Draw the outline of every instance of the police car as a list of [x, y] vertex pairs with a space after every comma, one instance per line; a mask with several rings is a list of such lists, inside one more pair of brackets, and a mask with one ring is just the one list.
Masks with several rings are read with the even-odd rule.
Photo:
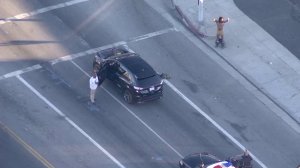
[[223, 161], [217, 158], [217, 157], [206, 152], [202, 152], [204, 153], [197, 153], [191, 154], [185, 157], [181, 160], [179, 162], [179, 167], [182, 168], [235, 168], [230, 161]]

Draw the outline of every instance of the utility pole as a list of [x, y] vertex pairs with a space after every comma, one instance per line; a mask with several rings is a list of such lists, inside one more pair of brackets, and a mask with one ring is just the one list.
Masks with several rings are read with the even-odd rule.
[[205, 23], [204, 22], [204, 10], [203, 1], [205, 0], [198, 0], [198, 20], [200, 23], [201, 24]]

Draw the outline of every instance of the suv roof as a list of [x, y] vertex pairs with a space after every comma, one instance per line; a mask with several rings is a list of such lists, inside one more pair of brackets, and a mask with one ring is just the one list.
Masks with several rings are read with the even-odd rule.
[[140, 80], [146, 78], [151, 77], [156, 75], [156, 73], [150, 65], [139, 56], [136, 54], [131, 54], [133, 55], [124, 56], [126, 57], [121, 57], [118, 61], [125, 66], [128, 70], [132, 72], [138, 80]]

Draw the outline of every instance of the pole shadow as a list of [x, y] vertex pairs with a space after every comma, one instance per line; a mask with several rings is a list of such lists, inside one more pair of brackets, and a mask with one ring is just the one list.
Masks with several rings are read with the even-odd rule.
[[39, 40], [11, 40], [13, 41], [3, 42], [5, 43], [0, 43], [0, 46], [4, 46], [19, 45], [32, 45], [39, 44], [54, 43], [60, 43], [60, 41], [54, 41], [48, 40], [50, 41], [44, 40], [45, 41]]

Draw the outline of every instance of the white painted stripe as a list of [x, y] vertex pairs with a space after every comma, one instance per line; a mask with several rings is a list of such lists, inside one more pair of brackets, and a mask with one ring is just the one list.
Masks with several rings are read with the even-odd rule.
[[22, 13], [24, 14], [20, 14], [13, 17], [16, 19], [22, 19], [30, 16], [30, 14], [26, 13]]
[[[215, 121], [208, 115], [203, 111], [194, 103], [188, 98], [180, 91], [170, 82], [168, 80], [164, 80], [166, 84], [182, 98], [189, 104], [197, 111], [203, 116], [210, 122], [220, 131], [235, 144], [241, 149], [244, 150], [247, 149], [231, 135]], [[268, 167], [260, 161], [256, 156], [249, 151], [249, 153], [252, 157], [261, 167], [266, 168]]]
[[41, 68], [41, 65], [37, 64], [29, 67], [28, 67], [18, 70], [8, 73], [2, 76], [0, 76], [0, 80], [8, 78], [18, 76], [16, 75], [20, 75], [24, 73], [39, 69]]
[[175, 31], [175, 32], [179, 31], [177, 29], [173, 27], [174, 28], [169, 28], [154, 32], [139, 36], [128, 40], [128, 44], [130, 42], [135, 42], [139, 41], [153, 37], [157, 36], [171, 32]]
[[86, 75], [86, 76], [91, 77], [87, 72], [83, 70], [80, 66], [73, 61], [69, 61], [73, 64], [75, 65], [73, 66], [75, 66]]
[[88, 0], [73, 0], [71, 1], [62, 3], [55, 5], [50, 6], [43, 8], [37, 9], [37, 10], [26, 13], [19, 14], [13, 17], [7, 18], [1, 21], [0, 20], [0, 24], [4, 24], [10, 22], [15, 19], [23, 19], [28, 17], [33, 16], [44, 13], [61, 8], [67, 7], [70, 6], [84, 2], [90, 1]]
[[[181, 154], [173, 147], [164, 139], [157, 133], [147, 124], [140, 118], [131, 110], [117, 98], [106, 89], [105, 88], [101, 86], [102, 89], [106, 92], [115, 100], [123, 107], [132, 115], [143, 125], [159, 139], [173, 151], [180, 157], [183, 158], [183, 155]], [[78, 65], [75, 62], [71, 61], [72, 63], [86, 75], [89, 77], [91, 76]]]
[[65, 2], [66, 6], [70, 6], [76, 4], [88, 1], [89, 0], [71, 0], [73, 1]]
[[25, 80], [21, 77], [22, 76], [17, 75], [17, 78], [28, 88], [34, 93], [49, 106], [59, 115], [62, 117], [71, 125], [85, 137], [94, 145], [100, 150], [107, 156], [115, 163], [121, 168], [125, 168], [125, 166], [123, 165], [113, 156], [105, 149], [92, 138], [83, 130], [76, 124], [70, 119], [61, 111], [46, 98], [41, 94], [32, 86]]

